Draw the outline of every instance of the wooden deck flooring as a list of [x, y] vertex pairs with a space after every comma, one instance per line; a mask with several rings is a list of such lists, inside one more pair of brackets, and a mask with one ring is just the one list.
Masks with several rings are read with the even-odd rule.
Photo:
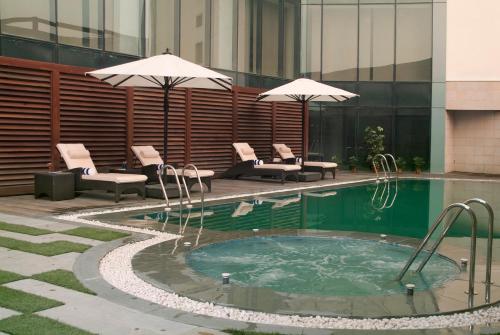
[[[32, 195], [28, 195], [5, 197], [0, 198], [0, 213], [41, 218], [63, 213], [82, 210], [110, 208], [116, 207], [148, 205], [160, 204], [163, 201], [156, 199], [149, 199], [143, 200], [135, 195], [127, 195], [123, 197], [119, 204], [115, 204], [112, 194], [108, 194], [100, 192], [90, 192], [79, 195], [76, 199], [61, 201], [50, 201], [44, 198], [36, 199]], [[274, 191], [281, 191], [285, 192], [298, 187], [304, 187], [332, 185], [349, 181], [356, 181], [375, 177], [374, 173], [352, 173], [344, 171], [339, 171], [335, 180], [328, 177], [324, 180], [316, 182], [298, 182], [288, 181], [283, 186], [280, 182], [266, 181], [217, 179], [212, 182], [212, 192], [206, 194], [206, 200], [217, 198], [223, 196], [236, 196], [252, 193]], [[447, 174], [445, 177], [482, 179], [486, 178], [500, 180], [500, 176], [486, 176], [466, 174]], [[200, 194], [199, 192], [192, 192], [192, 198], [198, 198]], [[413, 174], [407, 174], [410, 176], [416, 176]], [[429, 176], [428, 173], [423, 176]]]

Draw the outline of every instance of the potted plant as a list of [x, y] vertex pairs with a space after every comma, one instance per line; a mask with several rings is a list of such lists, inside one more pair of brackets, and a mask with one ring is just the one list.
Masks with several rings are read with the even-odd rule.
[[357, 172], [357, 168], [359, 161], [357, 157], [358, 156], [350, 156], [348, 159], [348, 163], [350, 168], [353, 173]]
[[403, 157], [398, 157], [396, 160], [396, 164], [398, 169], [397, 173], [402, 173], [406, 167], [407, 162], [406, 161]]
[[425, 162], [423, 158], [419, 156], [415, 156], [413, 159], [413, 163], [415, 167], [415, 170], [416, 174], [420, 174], [422, 169], [425, 164]]
[[372, 162], [373, 158], [378, 154], [382, 154], [384, 151], [384, 137], [385, 139], [384, 130], [382, 127], [378, 126], [374, 128], [367, 126], [364, 131], [364, 140], [366, 144], [367, 154], [366, 161], [373, 170]]

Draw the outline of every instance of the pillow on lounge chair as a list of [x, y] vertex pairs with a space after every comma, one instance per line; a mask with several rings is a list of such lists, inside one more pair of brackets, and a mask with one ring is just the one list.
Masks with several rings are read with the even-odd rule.
[[242, 153], [245, 155], [249, 155], [254, 154], [254, 149], [252, 148], [244, 148], [246, 147], [242, 148]]
[[284, 153], [290, 153], [292, 152], [290, 148], [288, 147], [283, 147], [285, 146], [279, 148], [280, 153], [281, 152]]
[[158, 151], [157, 151], [153, 148], [146, 147], [141, 150], [141, 155], [145, 158], [154, 158], [158, 157], [159, 153]]
[[69, 149], [68, 154], [71, 159], [83, 159], [90, 158], [90, 153], [88, 150], [84, 149], [82, 150], [70, 150]]

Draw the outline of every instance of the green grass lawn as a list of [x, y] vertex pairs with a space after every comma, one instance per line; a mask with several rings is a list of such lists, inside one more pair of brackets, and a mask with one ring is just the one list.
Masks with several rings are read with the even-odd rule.
[[85, 331], [57, 321], [52, 319], [30, 314], [26, 314], [22, 315], [14, 316], [1, 320], [0, 321], [0, 331], [15, 335], [91, 335], [93, 334]]
[[69, 235], [77, 236], [101, 241], [110, 241], [128, 236], [130, 236], [130, 234], [122, 232], [118, 232], [110, 230], [105, 229], [101, 229], [89, 227], [79, 227], [73, 229], [61, 232], [61, 233]]
[[24, 313], [32, 313], [43, 310], [63, 305], [62, 302], [57, 301], [21, 291], [2, 286], [0, 286], [0, 306], [9, 309], [17, 311]]
[[14, 273], [0, 270], [0, 285], [3, 284], [14, 281], [20, 280], [25, 278], [24, 276]]
[[58, 270], [50, 271], [34, 275], [31, 277], [34, 279], [52, 284], [74, 290], [89, 294], [95, 295], [95, 293], [87, 288], [81, 284], [73, 273], [69, 271], [60, 269]]
[[4, 237], [0, 237], [0, 247], [4, 247], [10, 249], [15, 250], [47, 256], [52, 256], [66, 253], [71, 252], [84, 252], [91, 247], [88, 245], [82, 244], [65, 241], [56, 241], [48, 243], [33, 243]]
[[52, 231], [46, 229], [42, 229], [28, 226], [13, 224], [6, 223], [0, 221], [0, 230], [3, 230], [18, 233], [36, 236], [48, 234], [53, 233]]

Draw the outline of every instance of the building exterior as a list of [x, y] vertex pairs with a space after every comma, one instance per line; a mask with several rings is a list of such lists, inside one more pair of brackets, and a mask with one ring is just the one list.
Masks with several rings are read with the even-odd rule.
[[[500, 173], [493, 148], [499, 128], [492, 127], [487, 139], [492, 145], [479, 154], [467, 139], [469, 126], [475, 129], [481, 124], [498, 124], [500, 104], [498, 97], [500, 70], [495, 62], [500, 54], [499, 44], [491, 43], [500, 31], [495, 15], [500, 9], [496, 0], [469, 1], [465, 0], [126, 0], [0, 0], [0, 55], [64, 64], [99, 68], [161, 53], [167, 49], [184, 58], [232, 76], [236, 85], [245, 87], [270, 88], [303, 75], [357, 93], [361, 96], [344, 103], [310, 104], [309, 150], [326, 160], [336, 157], [344, 161], [356, 154], [362, 161], [366, 154], [363, 137], [365, 126], [381, 126], [385, 129], [385, 149], [410, 161], [415, 156], [423, 157], [432, 172], [459, 171]], [[471, 158], [477, 166], [470, 168]]]

